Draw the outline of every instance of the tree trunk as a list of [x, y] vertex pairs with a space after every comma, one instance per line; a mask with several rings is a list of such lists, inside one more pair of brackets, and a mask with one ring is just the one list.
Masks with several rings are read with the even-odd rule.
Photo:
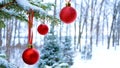
[[[59, 29], [60, 33], [59, 31], [59, 38], [61, 44], [62, 38], [62, 23], [60, 21], [60, 31]], [[62, 0], [60, 0], [60, 9], [61, 11], [62, 1]]]
[[8, 57], [7, 59], [9, 62], [10, 58], [9, 60], [10, 56], [10, 23], [9, 25], [10, 21], [9, 23], [7, 19], [6, 33], [6, 56]]
[[[74, 46], [76, 46], [76, 38], [77, 40], [76, 35], [76, 20], [74, 23]], [[75, 9], [76, 7], [76, 0], [74, 0], [75, 4]]]
[[81, 37], [83, 32], [83, 28], [80, 28], [85, 25], [82, 25], [82, 14], [81, 13], [83, 13], [82, 10], [83, 10], [82, 3], [81, 1], [80, 10], [80, 16], [79, 19], [80, 17], [79, 22], [79, 31], [78, 38], [77, 49], [79, 46], [79, 50], [81, 53]]
[[15, 20], [14, 25], [15, 23], [14, 27], [14, 31], [13, 34], [14, 32], [13, 39], [13, 44], [11, 45], [15, 46], [16, 37], [17, 29], [17, 20]]
[[99, 11], [97, 19], [97, 24], [96, 29], [97, 27], [96, 32], [96, 36], [97, 34], [96, 39], [96, 45], [98, 45], [99, 34], [100, 26], [100, 18], [101, 14], [104, 1], [105, 0], [102, 0], [102, 3], [101, 1]]
[[113, 39], [112, 44], [114, 47], [114, 38], [115, 26], [117, 13], [116, 5], [116, 1], [115, 1], [114, 5], [113, 8], [114, 6], [113, 13], [113, 17], [112, 24], [110, 30], [110, 32], [108, 38], [108, 44], [107, 49], [109, 49], [110, 45], [110, 41], [112, 36], [112, 41]]
[[0, 27], [0, 46], [2, 46], [2, 29]]

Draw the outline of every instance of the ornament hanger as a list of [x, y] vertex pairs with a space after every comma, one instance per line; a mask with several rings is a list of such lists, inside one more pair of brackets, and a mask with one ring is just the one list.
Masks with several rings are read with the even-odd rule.
[[27, 17], [29, 18], [28, 21], [28, 42], [29, 46], [32, 46], [33, 40], [33, 30], [32, 32], [33, 22], [34, 12], [31, 8], [28, 12], [29, 16]]

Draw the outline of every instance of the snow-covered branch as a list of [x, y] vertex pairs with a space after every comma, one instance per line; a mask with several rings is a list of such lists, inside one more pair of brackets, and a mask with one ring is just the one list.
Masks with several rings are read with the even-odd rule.
[[[25, 1], [21, 0], [13, 0], [13, 1], [5, 4], [1, 4], [0, 7], [0, 9], [10, 5], [16, 3], [25, 10], [28, 11], [29, 9], [33, 9], [34, 11], [39, 13], [42, 14], [47, 14], [47, 12], [46, 12], [41, 8], [31, 4], [30, 3], [28, 0], [23, 0]], [[0, 3], [3, 3], [4, 1], [5, 0], [0, 0]]]
[[8, 13], [11, 15], [18, 15], [15, 11], [11, 9], [12, 10], [8, 10], [4, 8], [1, 10]]
[[2, 11], [9, 14], [11, 19], [11, 16], [16, 18], [22, 21], [27, 21], [27, 17], [24, 12], [17, 13], [14, 9], [9, 9], [9, 10], [4, 8], [0, 10], [2, 10]]
[[29, 9], [33, 9], [33, 10], [42, 14], [46, 14], [46, 13], [42, 8], [35, 6], [31, 4], [30, 3], [28, 0], [23, 0], [25, 1], [21, 0], [16, 0], [17, 4], [23, 8], [24, 9], [28, 11]]

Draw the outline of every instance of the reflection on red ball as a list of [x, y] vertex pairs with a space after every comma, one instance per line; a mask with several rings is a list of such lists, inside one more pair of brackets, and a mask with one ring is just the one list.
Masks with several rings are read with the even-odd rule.
[[23, 52], [22, 57], [23, 60], [26, 64], [31, 65], [35, 64], [39, 59], [39, 52], [34, 48], [28, 48]]
[[42, 35], [43, 35], [47, 34], [49, 29], [47, 25], [45, 24], [40, 24], [37, 29], [38, 32]]
[[75, 9], [74, 8], [70, 6], [67, 6], [63, 8], [62, 9], [60, 12], [60, 18], [64, 23], [69, 24], [73, 22], [76, 18], [77, 17], [77, 13]]

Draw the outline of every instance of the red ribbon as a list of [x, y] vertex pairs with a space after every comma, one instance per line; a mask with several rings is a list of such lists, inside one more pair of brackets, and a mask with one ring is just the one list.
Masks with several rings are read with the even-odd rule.
[[33, 40], [33, 33], [32, 29], [33, 23], [34, 12], [31, 8], [28, 13], [29, 13], [28, 19], [29, 17], [28, 22], [28, 44], [31, 44], [32, 46]]

